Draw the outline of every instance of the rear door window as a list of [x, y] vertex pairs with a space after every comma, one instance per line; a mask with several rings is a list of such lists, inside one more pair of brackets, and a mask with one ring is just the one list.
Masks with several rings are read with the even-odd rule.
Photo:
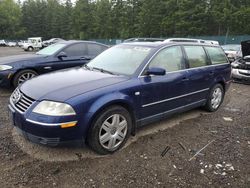
[[65, 49], [64, 50], [64, 51], [67, 55], [69, 57], [84, 56], [87, 54], [87, 48], [85, 43], [77, 43], [79, 44], [74, 44], [70, 46]]
[[212, 64], [220, 64], [227, 63], [227, 59], [224, 52], [221, 48], [217, 47], [205, 47], [206, 50], [210, 58]]
[[190, 69], [191, 68], [193, 68], [205, 66], [207, 65], [207, 56], [202, 46], [184, 46], [185, 51], [188, 59]]
[[182, 51], [180, 46], [176, 46], [172, 47], [166, 48], [159, 52], [151, 62], [149, 66], [150, 67], [157, 67], [162, 68], [166, 70], [166, 72], [169, 72], [181, 70], [185, 68], [185, 64], [184, 64]]
[[101, 45], [95, 44], [87, 44], [88, 51], [88, 55], [91, 56], [96, 56], [108, 48], [106, 47]]

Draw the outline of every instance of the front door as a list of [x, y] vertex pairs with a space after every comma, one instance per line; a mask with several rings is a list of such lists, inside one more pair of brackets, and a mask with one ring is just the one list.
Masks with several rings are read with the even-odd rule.
[[[65, 48], [59, 52], [53, 57], [47, 57], [49, 58], [46, 62], [38, 64], [42, 68], [41, 73], [45, 73], [58, 70], [74, 67], [81, 66], [89, 62], [91, 58], [90, 59], [87, 55], [87, 48], [85, 43], [79, 43], [77, 44], [73, 44]], [[59, 59], [58, 55], [62, 52], [63, 52], [68, 56], [66, 57], [60, 57]]]
[[188, 73], [187, 75], [185, 60], [183, 56], [182, 50], [180, 46], [171, 46], [163, 49], [155, 56], [146, 69], [153, 67], [164, 68], [166, 71], [166, 75], [162, 76], [152, 76], [142, 75], [140, 78], [142, 86], [141, 94], [142, 98], [141, 115], [142, 120], [150, 119], [157, 118], [162, 114], [172, 111], [181, 107], [187, 105], [186, 95], [187, 91]]

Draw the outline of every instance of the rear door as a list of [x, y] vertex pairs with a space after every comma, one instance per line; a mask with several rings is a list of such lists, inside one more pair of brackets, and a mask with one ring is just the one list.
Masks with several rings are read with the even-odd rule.
[[189, 78], [188, 82], [187, 93], [189, 93], [188, 98], [188, 102], [191, 103], [197, 102], [206, 99], [214, 76], [214, 69], [210, 64], [210, 62], [205, 50], [204, 50], [203, 46], [195, 45], [184, 45], [183, 48], [185, 52], [187, 61], [188, 63], [188, 78]]
[[63, 52], [66, 53], [67, 57], [62, 58], [60, 62], [60, 58], [59, 61], [58, 65], [59, 65], [66, 68], [80, 66], [86, 64], [90, 60], [87, 55], [87, 44], [85, 43], [77, 43], [79, 44], [74, 44], [64, 49]]
[[108, 47], [103, 45], [92, 43], [88, 43], [87, 46], [87, 56], [89, 59], [93, 59], [94, 58], [101, 53], [107, 49]]
[[214, 85], [218, 80], [221, 81], [227, 82], [231, 80], [231, 66], [230, 66], [226, 56], [225, 55], [224, 51], [218, 46], [219, 47], [210, 46], [206, 46], [204, 47], [209, 57], [210, 61], [212, 65], [213, 71], [214, 73], [213, 80], [210, 85]]

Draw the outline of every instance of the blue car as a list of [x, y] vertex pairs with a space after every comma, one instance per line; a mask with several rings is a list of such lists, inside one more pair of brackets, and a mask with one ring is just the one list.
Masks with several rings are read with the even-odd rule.
[[113, 47], [105, 51], [83, 67], [59, 71], [36, 77], [26, 82], [16, 89], [10, 98], [9, 108], [11, 112], [14, 126], [29, 140], [36, 143], [55, 146], [63, 142], [78, 140], [85, 142], [95, 151], [100, 154], [106, 154], [114, 152], [123, 146], [130, 135], [134, 135], [138, 127], [167, 117], [171, 115], [202, 106], [210, 112], [216, 111], [220, 106], [231, 81], [231, 67], [221, 47], [206, 44], [182, 43], [150, 43], [124, 43]]
[[99, 43], [87, 41], [64, 41], [52, 45], [48, 47], [41, 50], [35, 54], [28, 54], [5, 57], [0, 58], [0, 87], [9, 87], [13, 86], [16, 88], [20, 84], [38, 75], [58, 70], [82, 65], [88, 62], [95, 57], [108, 48], [108, 46]]

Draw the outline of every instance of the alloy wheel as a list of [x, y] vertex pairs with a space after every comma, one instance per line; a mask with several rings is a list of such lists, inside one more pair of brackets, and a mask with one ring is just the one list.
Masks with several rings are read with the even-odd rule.
[[114, 150], [121, 145], [126, 137], [128, 129], [128, 123], [125, 117], [119, 114], [114, 114], [106, 119], [103, 123], [100, 129], [99, 134], [99, 141], [101, 145], [101, 146], [110, 151], [112, 151]]
[[18, 81], [18, 85], [36, 76], [36, 74], [28, 72], [23, 74], [19, 77]]
[[221, 103], [223, 95], [221, 88], [216, 88], [213, 93], [212, 95], [211, 104], [214, 109], [217, 109]]

